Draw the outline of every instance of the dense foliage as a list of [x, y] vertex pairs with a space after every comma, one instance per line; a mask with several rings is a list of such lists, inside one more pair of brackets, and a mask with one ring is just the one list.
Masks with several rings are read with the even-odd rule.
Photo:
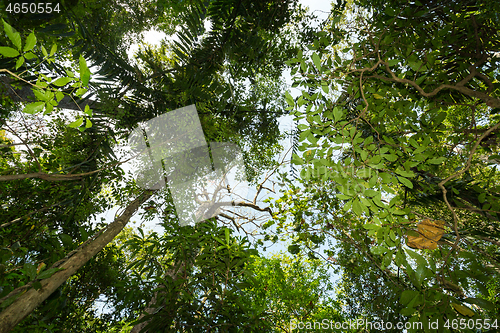
[[[368, 318], [372, 320], [421, 322], [429, 332], [428, 322], [439, 322], [439, 332], [458, 330], [449, 323], [462, 319], [495, 322], [499, 309], [498, 279], [500, 271], [498, 153], [499, 61], [498, 6], [490, 2], [447, 2], [434, 3], [360, 2], [360, 10], [347, 17], [337, 16], [318, 36], [307, 52], [301, 52], [289, 62], [295, 65], [295, 86], [302, 87], [302, 94], [294, 100], [289, 94], [287, 99], [299, 122], [300, 134], [292, 162], [302, 166], [301, 187], [293, 187], [275, 204], [284, 215], [275, 217], [278, 230], [294, 229], [292, 251], [325, 250], [319, 245], [336, 240], [325, 253], [342, 268], [341, 295], [349, 318]], [[462, 327], [459, 331], [474, 331], [475, 327]], [[286, 218], [291, 212], [295, 221]], [[341, 89], [340, 96], [334, 92]]]
[[[484, 332], [497, 330], [500, 310], [500, 186], [499, 182], [500, 92], [500, 5], [492, 1], [339, 1], [333, 4], [328, 17], [317, 25], [297, 1], [218, 0], [214, 1], [104, 1], [61, 1], [59, 13], [7, 13], [8, 2], [0, 6], [0, 218], [0, 332], [307, 332], [311, 323], [323, 323], [323, 331], [383, 331], [377, 328], [334, 327], [334, 323], [361, 320], [374, 322], [422, 324], [407, 326], [409, 332], [475, 332], [482, 323]], [[181, 226], [169, 189], [142, 190], [124, 166], [126, 159], [123, 144], [136, 125], [162, 114], [194, 103], [207, 142], [232, 142], [242, 148], [248, 181], [254, 188], [255, 199], [228, 203], [239, 211], [222, 210], [216, 217], [191, 226]], [[158, 45], [140, 44], [138, 53], [128, 57], [129, 43], [140, 41], [143, 32], [153, 28], [170, 36]], [[278, 126], [293, 117], [297, 129], [291, 133], [291, 165], [281, 159], [285, 135]], [[269, 244], [287, 242], [289, 254], [266, 255]], [[143, 230], [143, 223], [160, 223], [162, 233]], [[292, 90], [283, 83], [287, 69], [293, 77]], [[139, 228], [129, 225], [131, 218], [141, 222]], [[401, 332], [401, 328], [387, 327], [384, 331]]]

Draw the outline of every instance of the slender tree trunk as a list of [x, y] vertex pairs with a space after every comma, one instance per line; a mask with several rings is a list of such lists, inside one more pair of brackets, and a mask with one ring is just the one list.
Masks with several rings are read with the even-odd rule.
[[55, 273], [49, 278], [40, 281], [42, 288], [36, 290], [33, 288], [19, 288], [10, 293], [5, 299], [19, 295], [17, 299], [0, 313], [0, 333], [5, 333], [9, 332], [20, 322], [25, 318], [64, 282], [116, 237], [125, 226], [140, 206], [143, 203], [151, 197], [154, 191], [149, 190], [144, 192], [127, 206], [124, 212], [110, 224], [106, 228], [103, 232], [93, 239], [81, 245], [77, 250], [73, 251], [65, 258], [56, 263], [51, 267], [58, 267], [64, 269]]

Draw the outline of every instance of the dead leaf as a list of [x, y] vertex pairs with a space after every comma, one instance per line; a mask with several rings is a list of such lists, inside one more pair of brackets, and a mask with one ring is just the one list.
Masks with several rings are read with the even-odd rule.
[[439, 220], [433, 221], [427, 219], [417, 224], [417, 230], [418, 236], [414, 236], [410, 235], [407, 236], [407, 245], [412, 248], [417, 249], [429, 249], [433, 250], [437, 248], [437, 243], [444, 234], [444, 221]]
[[38, 265], [37, 270], [37, 274], [39, 274], [46, 266], [46, 264], [42, 262]]

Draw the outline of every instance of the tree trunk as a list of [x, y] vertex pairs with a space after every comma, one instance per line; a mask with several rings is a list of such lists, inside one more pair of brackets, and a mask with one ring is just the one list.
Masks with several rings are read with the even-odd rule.
[[91, 239], [80, 246], [77, 250], [73, 251], [65, 258], [55, 263], [52, 267], [62, 268], [63, 270], [56, 272], [49, 278], [40, 281], [42, 288], [36, 290], [33, 288], [19, 288], [10, 293], [5, 299], [16, 296], [20, 294], [14, 302], [0, 313], [0, 333], [7, 333], [26, 317], [64, 282], [91, 259], [95, 255], [100, 251], [118, 235], [141, 205], [143, 203], [151, 197], [154, 191], [149, 190], [144, 192], [128, 205], [123, 213], [107, 226], [104, 232], [100, 233], [95, 239]]

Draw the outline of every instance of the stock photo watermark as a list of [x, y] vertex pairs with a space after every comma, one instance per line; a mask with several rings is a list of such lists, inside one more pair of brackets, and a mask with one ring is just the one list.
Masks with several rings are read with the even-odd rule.
[[357, 329], [385, 331], [394, 329], [403, 330], [423, 330], [424, 329], [437, 330], [445, 328], [450, 329], [498, 329], [498, 319], [468, 319], [462, 318], [443, 321], [436, 320], [425, 323], [419, 321], [411, 322], [398, 322], [394, 323], [389, 321], [371, 321], [363, 319], [350, 320], [341, 322], [325, 319], [318, 321], [303, 321], [291, 320], [289, 325], [290, 331], [307, 330], [315, 331], [328, 330], [337, 330], [341, 331]]
[[245, 170], [241, 151], [237, 144], [222, 142], [211, 142], [207, 145], [195, 105], [191, 105], [186, 107], [171, 111], [149, 120], [136, 129], [129, 135], [128, 142], [129, 146], [136, 157], [132, 160], [132, 170], [135, 175], [137, 185], [144, 189], [154, 189], [169, 188], [175, 207], [181, 225], [192, 225], [215, 216], [219, 214], [221, 207], [230, 206], [234, 199], [244, 197], [248, 188], [240, 183], [245, 183]]

